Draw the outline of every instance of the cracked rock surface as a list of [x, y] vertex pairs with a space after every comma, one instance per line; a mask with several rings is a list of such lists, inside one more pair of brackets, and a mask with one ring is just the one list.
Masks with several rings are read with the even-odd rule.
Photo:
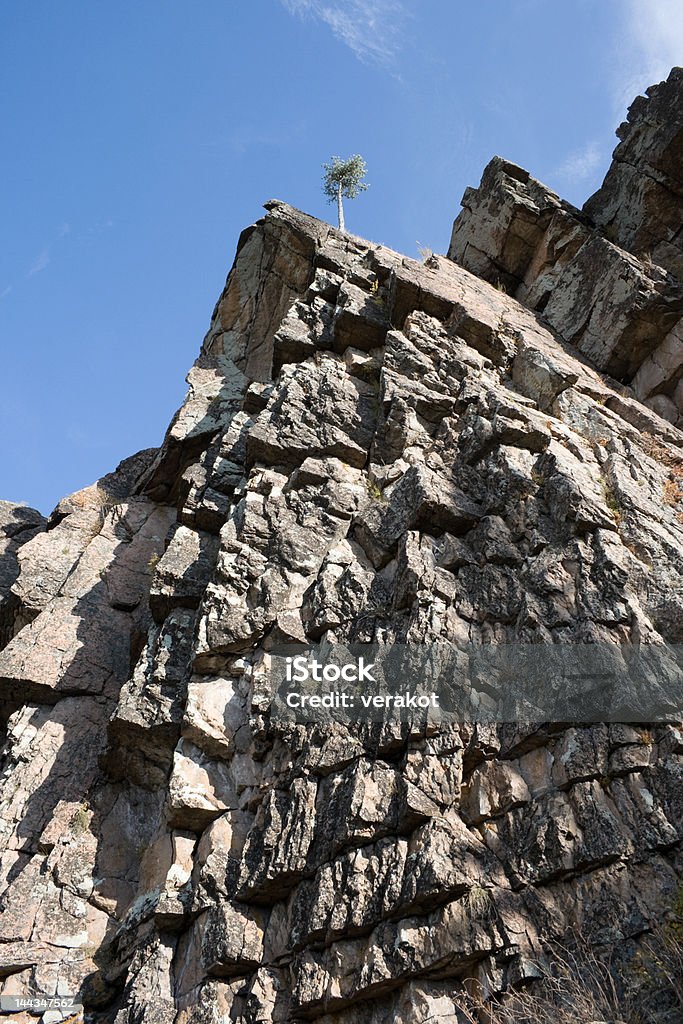
[[[450, 255], [419, 263], [328, 226], [276, 200], [245, 233], [188, 383], [188, 396], [159, 449], [128, 458], [113, 474], [62, 501], [47, 521], [29, 508], [0, 504], [0, 708], [4, 739], [0, 764], [0, 994], [79, 992], [91, 1022], [138, 1024], [457, 1022], [461, 987], [475, 980], [488, 996], [531, 978], [552, 944], [578, 931], [594, 946], [627, 957], [674, 901], [683, 865], [683, 733], [675, 724], [627, 725], [284, 725], [271, 718], [267, 654], [277, 643], [314, 641], [495, 643], [683, 643], [683, 441], [676, 369], [657, 374], [683, 314], [683, 294], [674, 263], [645, 263], [607, 221], [608, 201], [595, 199], [579, 214], [522, 171], [496, 159], [456, 223]], [[680, 74], [631, 110], [631, 138], [644, 104], [680, 102]]]
[[635, 100], [617, 134], [621, 140], [601, 189], [578, 211], [519, 167], [496, 156], [486, 168], [479, 188], [466, 190], [462, 211], [455, 222], [448, 256], [542, 314], [544, 321], [600, 368], [632, 387], [635, 396], [665, 419], [683, 426], [683, 149], [683, 68], [674, 68], [669, 78]]

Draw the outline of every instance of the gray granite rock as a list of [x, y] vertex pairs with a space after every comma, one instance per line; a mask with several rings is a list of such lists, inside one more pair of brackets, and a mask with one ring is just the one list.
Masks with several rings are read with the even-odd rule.
[[[269, 668], [273, 651], [282, 643], [563, 644], [658, 645], [683, 642], [683, 432], [678, 428], [681, 291], [672, 254], [677, 242], [663, 211], [659, 262], [643, 259], [627, 233], [658, 198], [650, 186], [623, 203], [625, 156], [587, 212], [576, 211], [520, 169], [496, 158], [456, 224], [450, 256], [418, 263], [272, 201], [267, 216], [246, 231], [189, 381], [189, 393], [158, 452], [141, 453], [101, 481], [63, 500], [47, 522], [30, 509], [0, 504], [0, 703], [6, 725], [0, 765], [0, 994], [80, 992], [92, 1024], [295, 1024], [461, 1023], [466, 988], [488, 999], [537, 979], [553, 948], [579, 931], [594, 950], [625, 964], [675, 903], [681, 872], [681, 727], [671, 723], [401, 722], [298, 724], [274, 716]], [[643, 154], [671, 178], [676, 121], [655, 131], [678, 94], [680, 74], [633, 107], [621, 154]]]

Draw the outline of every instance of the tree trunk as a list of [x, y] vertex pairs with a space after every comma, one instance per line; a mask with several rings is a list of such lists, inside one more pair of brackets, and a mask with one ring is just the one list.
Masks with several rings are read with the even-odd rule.
[[342, 194], [342, 187], [339, 183], [337, 191], [338, 224], [340, 230], [345, 231], [344, 213], [343, 209]]

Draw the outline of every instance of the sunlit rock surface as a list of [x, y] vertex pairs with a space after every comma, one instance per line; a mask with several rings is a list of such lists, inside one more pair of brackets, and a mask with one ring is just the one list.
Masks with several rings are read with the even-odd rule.
[[668, 215], [651, 219], [658, 192], [610, 213], [627, 167], [675, 145], [640, 124], [643, 110], [681, 102], [680, 71], [646, 101], [638, 100], [606, 185], [580, 214], [519, 169], [496, 158], [456, 223], [450, 255], [418, 263], [272, 201], [266, 217], [243, 233], [233, 268], [188, 381], [189, 393], [158, 451], [141, 452], [98, 483], [64, 499], [47, 522], [30, 509], [0, 505], [0, 672], [4, 741], [0, 787], [0, 994], [78, 992], [90, 1020], [123, 1024], [456, 1022], [462, 985], [475, 979], [485, 997], [532, 978], [551, 945], [579, 931], [590, 944], [625, 957], [673, 904], [681, 873], [683, 734], [674, 726], [389, 726], [284, 727], [271, 721], [263, 658], [274, 643], [326, 640], [497, 643], [683, 643], [683, 438], [676, 349], [683, 298], [676, 259], [645, 259], [633, 241], [660, 226], [668, 255], [680, 240]]

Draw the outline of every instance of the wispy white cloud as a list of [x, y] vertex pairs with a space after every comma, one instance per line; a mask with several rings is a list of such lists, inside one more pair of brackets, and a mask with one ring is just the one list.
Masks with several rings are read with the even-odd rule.
[[617, 76], [615, 99], [619, 106], [622, 114], [636, 95], [643, 92], [647, 87], [660, 81], [667, 77], [672, 67], [683, 64], [683, 5], [680, 0], [625, 0], [623, 7], [624, 16], [622, 37], [619, 41], [619, 70]]
[[554, 172], [556, 177], [569, 184], [580, 184], [594, 178], [598, 171], [605, 170], [609, 162], [609, 148], [596, 142], [589, 142], [582, 148], [570, 154]]
[[[34, 259], [28, 269], [23, 275], [23, 280], [25, 281], [44, 271], [52, 262], [53, 252], [58, 257], [65, 238], [72, 234], [72, 225], [64, 220], [54, 231], [50, 240], [43, 247]], [[116, 223], [111, 217], [91, 225], [83, 231], [77, 232], [73, 240], [78, 243], [87, 243], [93, 240], [99, 234], [114, 227]], [[11, 282], [0, 294], [0, 299], [4, 299], [14, 287]]]
[[43, 271], [49, 264], [51, 260], [49, 249], [49, 247], [45, 246], [33, 262], [27, 274], [27, 277], [31, 277]]
[[291, 14], [318, 19], [328, 26], [339, 40], [351, 49], [357, 58], [363, 62], [388, 65], [398, 53], [401, 47], [403, 31], [407, 13], [403, 0], [280, 0]]
[[13, 291], [13, 286], [10, 284], [5, 287], [0, 293], [0, 300], [5, 298]]

